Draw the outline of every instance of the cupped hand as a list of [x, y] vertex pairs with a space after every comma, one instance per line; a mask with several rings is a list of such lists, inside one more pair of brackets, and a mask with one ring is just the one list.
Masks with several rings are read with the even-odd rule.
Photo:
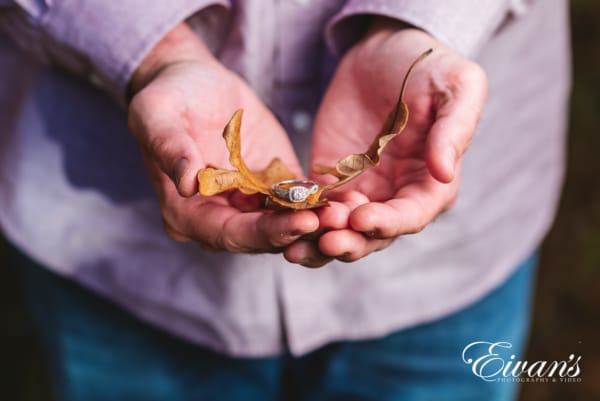
[[241, 79], [217, 62], [203, 45], [187, 27], [179, 26], [166, 37], [140, 67], [131, 82], [133, 96], [129, 108], [129, 127], [140, 144], [145, 163], [159, 200], [165, 230], [169, 236], [178, 241], [196, 241], [210, 249], [234, 252], [277, 252], [303, 235], [314, 231], [318, 226], [317, 216], [311, 210], [296, 213], [267, 211], [259, 208], [259, 199], [235, 193], [206, 197], [198, 195], [197, 171], [208, 165], [229, 168], [229, 155], [222, 137], [223, 128], [237, 108], [245, 108], [241, 137], [244, 158], [249, 167], [257, 170], [266, 166], [273, 157], [281, 157], [295, 173], [302, 174], [297, 160], [286, 134], [274, 117]]
[[404, 75], [411, 62], [427, 49], [432, 48], [434, 52], [417, 65], [410, 78], [404, 97], [409, 110], [409, 120], [405, 131], [385, 148], [380, 165], [369, 170], [327, 197], [339, 201], [319, 211], [321, 230], [327, 231], [316, 241], [299, 241], [285, 250], [288, 260], [310, 266], [319, 266], [335, 258], [344, 261], [353, 261], [390, 245], [397, 236], [419, 232], [454, 203], [458, 192], [461, 157], [468, 147], [482, 111], [487, 93], [487, 80], [484, 72], [478, 65], [441, 44], [427, 33], [387, 19], [381, 19], [375, 23], [368, 35], [345, 55], [337, 70], [320, 107], [315, 123], [312, 162], [333, 166], [337, 160], [349, 154], [365, 152], [396, 102]]

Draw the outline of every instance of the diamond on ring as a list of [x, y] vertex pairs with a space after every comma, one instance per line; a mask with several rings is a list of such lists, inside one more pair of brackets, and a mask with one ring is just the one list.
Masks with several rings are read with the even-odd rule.
[[310, 195], [316, 193], [320, 187], [315, 182], [308, 180], [286, 180], [277, 183], [272, 186], [273, 193], [282, 199], [286, 199], [291, 202], [296, 203], [304, 202]]
[[289, 188], [288, 197], [291, 202], [301, 202], [305, 200], [309, 195], [309, 191], [307, 188], [300, 186], [294, 186]]

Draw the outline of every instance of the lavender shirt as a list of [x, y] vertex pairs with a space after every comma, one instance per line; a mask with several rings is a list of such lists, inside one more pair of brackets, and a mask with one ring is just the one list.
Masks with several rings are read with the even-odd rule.
[[[0, 0], [0, 222], [4, 235], [38, 262], [118, 303], [138, 317], [183, 338], [232, 355], [263, 356], [287, 350], [300, 355], [333, 340], [370, 338], [438, 318], [472, 303], [502, 283], [541, 240], [553, 220], [563, 172], [565, 119], [569, 69], [566, 1], [484, 0], [272, 0], [174, 0], [170, 2], [133, 0]], [[181, 20], [186, 20], [225, 64], [242, 75], [280, 118], [305, 162], [314, 112], [339, 56], [358, 39], [371, 14], [391, 16], [422, 28], [460, 52], [480, 62], [490, 77], [490, 95], [481, 123], [463, 165], [460, 195], [454, 208], [441, 216], [421, 234], [402, 237], [386, 250], [349, 265], [335, 262], [323, 269], [311, 270], [286, 263], [280, 255], [244, 255], [204, 253], [197, 245], [174, 243], [163, 234], [158, 207], [132, 137], [128, 132], [123, 104], [124, 88], [134, 69], [160, 38]]]

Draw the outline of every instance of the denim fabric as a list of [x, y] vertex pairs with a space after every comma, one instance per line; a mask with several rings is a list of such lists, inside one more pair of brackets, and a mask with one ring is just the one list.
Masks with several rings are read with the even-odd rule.
[[332, 343], [301, 357], [294, 357], [288, 354], [266, 358], [232, 358], [183, 341], [138, 321], [128, 313], [71, 282], [56, 276], [21, 255], [16, 255], [15, 266], [21, 270], [33, 318], [48, 355], [57, 401], [130, 401], [259, 400], [354, 401], [365, 400], [507, 401], [515, 398], [517, 388], [515, 383], [486, 382], [475, 376], [461, 358], [463, 348], [473, 341], [505, 341], [513, 343], [513, 352], [520, 358], [527, 336], [536, 255], [530, 256], [503, 285], [482, 299], [459, 312], [439, 320], [396, 332], [383, 338], [360, 341]]

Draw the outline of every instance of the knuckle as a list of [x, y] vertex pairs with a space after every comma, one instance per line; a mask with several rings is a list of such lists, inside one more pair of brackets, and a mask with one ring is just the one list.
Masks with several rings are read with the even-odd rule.
[[164, 157], [168, 153], [169, 149], [169, 142], [166, 137], [160, 136], [154, 136], [148, 139], [147, 144], [147, 148], [150, 153], [154, 156], [160, 158]]
[[185, 243], [186, 242], [190, 242], [191, 240], [189, 237], [181, 233], [173, 228], [169, 225], [163, 222], [163, 229], [167, 236], [173, 240], [177, 242]]
[[268, 239], [268, 243], [271, 248], [276, 250], [289, 244], [290, 242], [289, 236], [285, 233], [278, 233], [280, 234], [274, 236], [270, 236]]
[[206, 252], [215, 253], [222, 251], [211, 244], [207, 242], [200, 241], [198, 244], [201, 249]]
[[408, 234], [417, 234], [421, 232], [426, 228], [430, 221], [430, 219], [424, 216], [426, 216], [423, 212], [421, 213], [422, 217], [418, 218], [411, 228], [409, 228], [409, 230]]
[[468, 61], [461, 69], [460, 80], [464, 83], [470, 83], [479, 85], [486, 84], [487, 80], [487, 76], [483, 68], [478, 64], [474, 62]]
[[168, 228], [174, 230], [178, 226], [177, 222], [179, 221], [178, 216], [177, 210], [173, 208], [162, 207], [160, 212], [163, 228]]
[[[429, 94], [420, 94], [412, 98], [409, 102], [409, 108], [411, 115], [422, 117], [423, 116], [429, 116], [431, 113], [431, 99]], [[445, 92], [441, 92], [436, 95], [436, 101], [443, 103], [443, 102], [448, 101], [449, 95]]]
[[408, 227], [407, 234], [417, 234], [424, 230], [434, 217], [431, 216], [431, 212], [428, 206], [421, 200], [417, 200], [415, 207], [415, 219], [413, 223]]
[[223, 234], [219, 236], [218, 244], [220, 248], [228, 252], [233, 253], [241, 253], [247, 250], [239, 244], [232, 236]]
[[279, 249], [288, 245], [292, 241], [290, 232], [281, 231], [281, 226], [280, 222], [274, 222], [262, 216], [258, 221], [257, 226], [258, 235], [265, 238], [264, 242], [267, 249], [271, 252], [278, 252]]
[[157, 136], [148, 140], [145, 149], [158, 163], [163, 172], [173, 179], [175, 176], [178, 162], [182, 159], [192, 160], [193, 156], [190, 150], [182, 149], [181, 143], [176, 143], [171, 139], [161, 136]]

